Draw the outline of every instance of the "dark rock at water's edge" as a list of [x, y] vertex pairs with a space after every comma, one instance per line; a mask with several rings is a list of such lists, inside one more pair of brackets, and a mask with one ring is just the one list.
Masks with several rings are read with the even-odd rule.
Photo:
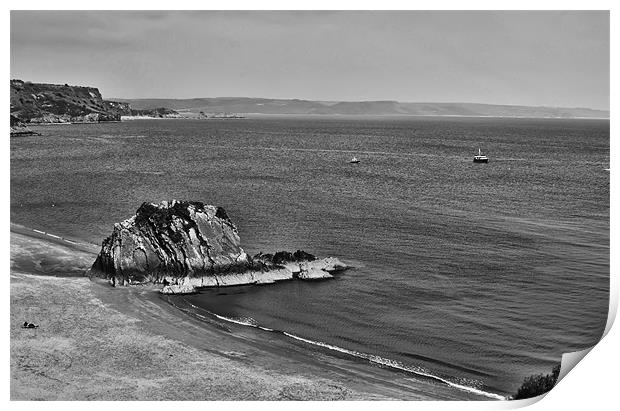
[[108, 278], [113, 285], [123, 285], [153, 283], [163, 284], [162, 293], [194, 293], [197, 287], [223, 286], [246, 284], [261, 284], [296, 278], [307, 280], [332, 278], [331, 272], [347, 269], [346, 265], [335, 258], [318, 259], [313, 255], [300, 250], [293, 253], [282, 251], [272, 254], [259, 254], [249, 257], [241, 247], [237, 229], [223, 208], [196, 202], [172, 200], [159, 203], [143, 203], [132, 218], [116, 224], [111, 235], [103, 241], [101, 250], [91, 269], [91, 274]]
[[10, 118], [10, 137], [17, 136], [23, 136], [40, 135], [39, 133], [35, 132], [30, 129], [22, 122], [15, 116], [11, 115]]

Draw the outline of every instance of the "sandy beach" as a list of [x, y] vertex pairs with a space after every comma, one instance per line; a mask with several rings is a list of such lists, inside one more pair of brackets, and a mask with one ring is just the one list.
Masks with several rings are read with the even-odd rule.
[[[79, 265], [84, 265], [96, 250], [71, 244], [17, 227], [11, 227], [11, 400], [287, 400], [486, 399], [428, 380], [420, 379], [354, 359], [342, 357], [254, 329], [207, 319], [199, 320], [170, 305], [150, 286], [111, 288], [105, 281], [78, 276], [68, 277], [58, 276], [58, 261], [66, 261], [72, 254]], [[21, 329], [24, 320], [39, 325], [36, 329]]]

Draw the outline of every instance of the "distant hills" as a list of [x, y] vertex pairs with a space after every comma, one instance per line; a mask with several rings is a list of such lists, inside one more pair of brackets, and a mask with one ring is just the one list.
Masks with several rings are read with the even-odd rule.
[[164, 107], [183, 112], [224, 113], [298, 115], [358, 115], [451, 116], [496, 117], [571, 118], [609, 118], [609, 111], [597, 110], [585, 108], [542, 107], [508, 105], [499, 105], [468, 103], [406, 103], [394, 101], [363, 101], [357, 102], [335, 101], [317, 101], [293, 99], [276, 99], [233, 97], [217, 97], [215, 98], [169, 99], [115, 99], [116, 101], [128, 103], [135, 109], [148, 109], [156, 107]]

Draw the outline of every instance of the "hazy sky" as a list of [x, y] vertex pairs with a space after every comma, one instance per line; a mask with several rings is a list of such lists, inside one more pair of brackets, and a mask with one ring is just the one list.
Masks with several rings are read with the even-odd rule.
[[11, 77], [36, 82], [65, 83], [98, 87], [105, 98], [172, 97], [176, 98], [234, 96], [328, 100], [396, 100], [410, 102], [470, 102], [578, 107], [609, 109], [609, 12], [509, 12], [427, 12], [423, 11], [371, 12], [224, 12], [220, 11], [184, 12], [50, 12], [12, 11], [11, 16]]

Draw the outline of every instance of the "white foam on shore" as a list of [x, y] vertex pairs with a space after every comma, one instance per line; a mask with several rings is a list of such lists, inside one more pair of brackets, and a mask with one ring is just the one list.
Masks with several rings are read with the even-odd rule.
[[481, 395], [500, 400], [506, 400], [506, 397], [493, 393], [488, 392], [472, 387], [456, 383], [443, 378], [415, 368], [403, 365], [393, 360], [387, 359], [374, 355], [353, 351], [321, 342], [309, 340], [286, 332], [283, 332], [286, 336], [306, 343], [318, 346], [368, 360], [371, 362], [412, 373], [440, 381], [452, 387], [479, 395]]
[[[254, 319], [250, 317], [243, 319], [239, 318], [239, 319], [232, 318], [219, 315], [203, 309], [191, 303], [187, 302], [192, 308], [197, 309], [203, 310], [219, 319], [240, 325], [253, 327], [262, 329], [268, 331], [274, 331], [274, 330], [259, 326]], [[196, 313], [194, 313], [198, 316], [202, 318], [206, 318]]]
[[[365, 359], [373, 363], [404, 371], [428, 378], [434, 379], [457, 389], [475, 394], [484, 396], [498, 400], [507, 400], [507, 398], [501, 395], [485, 391], [477, 388], [456, 383], [430, 373], [421, 368], [404, 365], [394, 360], [387, 359], [379, 356], [350, 350], [318, 341], [311, 340], [283, 331], [281, 333], [290, 338], [313, 345], [318, 346], [359, 358]], [[188, 302], [191, 307], [205, 311], [219, 319], [240, 325], [252, 327], [271, 332], [276, 330], [258, 325], [256, 321], [251, 317], [245, 318], [233, 318], [222, 316], [206, 310]], [[203, 317], [196, 313], [198, 317]]]
[[259, 326], [258, 327], [259, 329], [272, 332], [272, 331], [276, 331], [275, 330], [270, 328]]

